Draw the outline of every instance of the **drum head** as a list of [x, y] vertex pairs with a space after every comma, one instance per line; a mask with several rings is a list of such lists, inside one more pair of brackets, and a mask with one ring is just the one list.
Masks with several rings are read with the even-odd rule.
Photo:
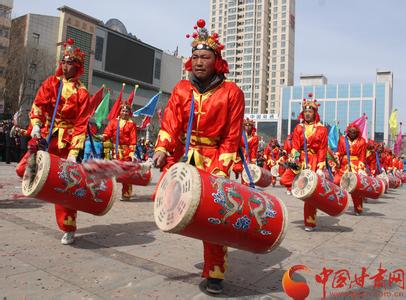
[[[261, 168], [258, 166], [254, 164], [249, 164], [248, 167], [249, 170], [254, 183], [257, 183], [261, 177]], [[249, 179], [245, 169], [245, 167], [242, 173], [242, 177], [244, 181], [244, 182], [249, 183]]]
[[278, 177], [279, 175], [279, 167], [280, 166], [276, 165], [272, 167], [271, 170], [271, 175], [275, 177]]
[[350, 173], [345, 173], [342, 177], [340, 183], [341, 188], [342, 188], [348, 192], [351, 193], [356, 189], [358, 179], [356, 175], [356, 174], [349, 172]]
[[308, 169], [304, 169], [306, 170], [301, 171], [295, 178], [292, 185], [292, 195], [295, 197], [303, 200], [309, 197], [313, 194], [316, 189], [318, 182], [318, 178], [317, 174], [313, 171]]
[[33, 177], [29, 178], [26, 172], [23, 178], [22, 185], [22, 192], [24, 196], [30, 197], [34, 197], [42, 190], [43, 186], [47, 179], [49, 174], [50, 168], [50, 156], [48, 152], [42, 151], [38, 151], [36, 154], [36, 171]]
[[154, 204], [154, 216], [156, 224], [163, 231], [177, 233], [184, 229], [189, 224], [193, 217], [200, 202], [201, 190], [201, 181], [200, 174], [194, 166], [184, 163], [177, 163], [170, 168], [162, 179], [158, 187]]

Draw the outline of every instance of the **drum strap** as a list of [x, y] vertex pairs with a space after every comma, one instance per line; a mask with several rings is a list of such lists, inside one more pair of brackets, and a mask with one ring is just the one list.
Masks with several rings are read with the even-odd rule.
[[96, 149], [94, 143], [93, 138], [91, 133], [89, 124], [87, 124], [87, 132], [89, 139], [91, 147], [92, 158], [96, 157]]
[[120, 132], [120, 118], [118, 117], [116, 132], [116, 140], [115, 147], [116, 159], [119, 159], [119, 148]]
[[46, 151], [48, 151], [48, 149], [52, 135], [54, 125], [57, 111], [61, 96], [62, 89], [63, 85], [63, 81], [61, 79], [59, 82], [59, 85], [57, 97], [54, 110], [53, 113], [51, 122], [48, 134], [47, 141]]
[[249, 185], [251, 188], [255, 188], [255, 185], [252, 178], [251, 174], [249, 170], [248, 165], [243, 152], [241, 146], [238, 150], [240, 156], [244, 167], [248, 177], [249, 181]]
[[188, 153], [190, 145], [191, 136], [193, 123], [194, 115], [194, 108], [195, 104], [193, 92], [192, 90], [192, 96], [190, 108], [187, 131], [185, 145], [185, 152], [184, 156], [182, 160], [183, 162], [187, 162], [188, 158]]
[[381, 168], [379, 155], [377, 151], [375, 153], [376, 157], [377, 167], [378, 173], [380, 174], [382, 173], [382, 169]]
[[348, 138], [346, 135], [345, 137], [346, 152], [347, 158], [349, 171], [352, 172], [351, 164], [350, 155], [350, 148]]
[[305, 163], [305, 167], [307, 170], [308, 166], [308, 158], [307, 143], [307, 139], [305, 134], [305, 130], [306, 130], [304, 123], [303, 125], [303, 131], [304, 147]]
[[334, 178], [333, 176], [331, 167], [328, 162], [328, 160], [326, 157], [326, 167], [328, 171], [329, 175], [331, 181], [334, 182]]
[[247, 135], [245, 130], [243, 130], [242, 133], [243, 138], [246, 151], [246, 154], [248, 162], [251, 162], [250, 155], [250, 153], [249, 148]]

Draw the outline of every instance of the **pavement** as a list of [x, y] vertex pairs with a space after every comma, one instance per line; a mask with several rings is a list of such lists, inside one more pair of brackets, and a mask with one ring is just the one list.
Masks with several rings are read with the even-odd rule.
[[[134, 187], [134, 197], [128, 202], [117, 201], [109, 213], [104, 216], [95, 216], [79, 212], [77, 237], [74, 245], [66, 246], [60, 244], [61, 233], [56, 226], [53, 205], [39, 200], [20, 197], [21, 191], [21, 182], [14, 173], [15, 164], [7, 165], [0, 162], [0, 299], [212, 299], [204, 290], [204, 282], [200, 276], [203, 263], [201, 241], [173, 234], [162, 233], [154, 223], [151, 196], [159, 175], [155, 169], [151, 184], [146, 187]], [[405, 187], [390, 191], [378, 200], [370, 200], [365, 205], [365, 213], [360, 216], [354, 216], [352, 202], [346, 213], [339, 217], [331, 217], [319, 212], [317, 231], [308, 233], [303, 230], [303, 202], [287, 195], [282, 187], [269, 187], [267, 191], [282, 199], [287, 206], [289, 215], [287, 233], [280, 247], [267, 254], [256, 254], [229, 248], [229, 258], [223, 294], [214, 298], [227, 299], [290, 299], [283, 290], [281, 283], [284, 273], [295, 265], [305, 265], [309, 271], [296, 271], [293, 275], [294, 281], [305, 281], [310, 289], [309, 299], [322, 299], [324, 286], [315, 277], [322, 278], [323, 271], [331, 272], [325, 284], [325, 299], [406, 299], [406, 292], [397, 281], [406, 268], [406, 196]], [[361, 276], [363, 269], [367, 275]]]

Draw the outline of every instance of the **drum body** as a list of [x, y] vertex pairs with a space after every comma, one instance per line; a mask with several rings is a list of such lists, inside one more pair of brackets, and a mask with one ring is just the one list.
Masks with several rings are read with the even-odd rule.
[[146, 186], [150, 183], [151, 179], [151, 169], [147, 170], [139, 169], [138, 170], [134, 169], [135, 170], [132, 170], [126, 174], [118, 177], [116, 179], [117, 182], [127, 184], [135, 185]]
[[38, 199], [52, 203], [61, 205], [67, 208], [85, 212], [95, 215], [104, 215], [110, 210], [114, 202], [119, 196], [118, 190], [116, 184], [115, 179], [97, 179], [92, 175], [88, 175], [83, 169], [81, 165], [74, 162], [71, 162], [44, 151], [38, 151], [36, 155], [36, 171], [33, 178], [23, 177], [22, 190], [25, 196]]
[[342, 214], [347, 210], [351, 197], [347, 192], [324, 177], [317, 174], [313, 170], [305, 169], [295, 177], [292, 187], [292, 192], [293, 196], [311, 204], [313, 206], [331, 216], [338, 216]]
[[387, 174], [383, 172], [375, 177], [378, 179], [380, 179], [384, 182], [385, 186], [385, 191], [386, 193], [389, 187], [389, 179]]
[[395, 189], [399, 187], [402, 183], [402, 181], [396, 176], [392, 174], [388, 174], [389, 184], [389, 188], [393, 188]]
[[154, 205], [154, 215], [156, 224], [161, 230], [207, 241], [217, 244], [257, 253], [269, 252], [280, 244], [284, 237], [287, 226], [287, 209], [279, 199], [269, 194], [221, 177], [214, 176], [197, 169], [193, 166], [183, 163], [177, 163], [170, 168], [162, 179], [158, 187]]
[[370, 198], [372, 199], [376, 199], [383, 195], [385, 191], [385, 185], [383, 180], [379, 179], [369, 176], [363, 174], [348, 172], [343, 175], [340, 182], [340, 186], [345, 190], [353, 195]]
[[[272, 177], [271, 172], [254, 164], [248, 164], [248, 168], [250, 172], [252, 178], [255, 185], [261, 187], [268, 187], [272, 182]], [[249, 179], [245, 169], [244, 169], [242, 173], [242, 178], [245, 183], [249, 183]]]

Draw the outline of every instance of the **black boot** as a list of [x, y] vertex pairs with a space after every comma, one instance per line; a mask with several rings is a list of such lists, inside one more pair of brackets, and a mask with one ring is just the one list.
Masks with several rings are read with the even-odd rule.
[[207, 282], [206, 291], [213, 294], [218, 294], [222, 293], [223, 289], [222, 282], [223, 281], [222, 279], [212, 278], [207, 278]]

